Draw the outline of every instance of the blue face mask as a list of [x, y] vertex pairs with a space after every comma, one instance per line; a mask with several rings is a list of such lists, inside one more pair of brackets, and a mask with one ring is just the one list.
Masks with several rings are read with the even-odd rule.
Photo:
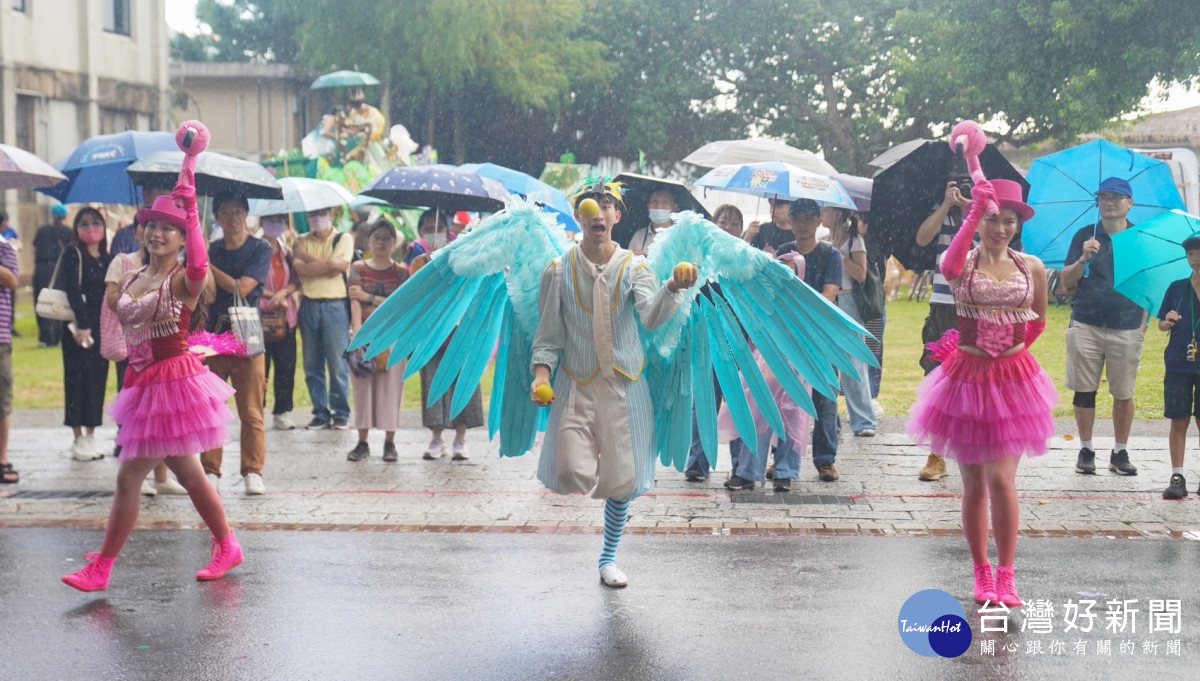
[[649, 209], [649, 218], [652, 223], [659, 224], [665, 224], [670, 222], [671, 211], [667, 209]]

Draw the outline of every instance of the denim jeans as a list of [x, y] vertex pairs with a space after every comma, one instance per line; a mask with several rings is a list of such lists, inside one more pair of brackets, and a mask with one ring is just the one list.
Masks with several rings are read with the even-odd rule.
[[[349, 342], [349, 316], [347, 299], [318, 300], [303, 299], [300, 309], [300, 326], [303, 349], [306, 382], [313, 405], [312, 412], [314, 417], [325, 419], [333, 418], [348, 421], [350, 414], [349, 397], [349, 373], [344, 354]], [[328, 369], [328, 391], [326, 381], [326, 369]]]
[[813, 464], [818, 467], [834, 464], [837, 454], [841, 424], [838, 412], [836, 399], [831, 399], [813, 389], [812, 398], [814, 403], [816, 414], [811, 447]]
[[[737, 461], [734, 472], [738, 477], [756, 482], [764, 480], [772, 438], [770, 431], [758, 434], [758, 451], [757, 456], [749, 450], [740, 438], [730, 443], [731, 452], [737, 451]], [[773, 479], [778, 480], [784, 479], [791, 480], [799, 479], [800, 456], [790, 437], [779, 442], [774, 454], [775, 469]]]
[[[877, 420], [871, 402], [870, 383], [867, 363], [854, 357], [852, 363], [855, 371], [852, 375], [841, 371], [840, 377], [841, 387], [848, 406], [850, 426], [856, 434], [868, 429], [874, 430], [877, 426]], [[838, 294], [838, 307], [862, 325], [853, 293]]]

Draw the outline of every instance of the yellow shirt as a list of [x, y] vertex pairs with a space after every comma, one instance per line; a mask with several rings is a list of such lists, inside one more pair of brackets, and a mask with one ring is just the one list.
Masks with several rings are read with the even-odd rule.
[[[295, 253], [307, 253], [320, 260], [339, 259], [349, 262], [353, 259], [353, 236], [332, 231], [325, 240], [319, 239], [312, 231], [298, 237], [294, 248]], [[345, 276], [341, 272], [318, 276], [300, 276], [301, 292], [304, 298], [320, 300], [346, 299], [348, 294]]]

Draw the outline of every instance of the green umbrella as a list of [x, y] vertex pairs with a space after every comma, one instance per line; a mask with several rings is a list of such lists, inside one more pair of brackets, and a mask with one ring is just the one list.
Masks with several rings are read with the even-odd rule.
[[367, 73], [345, 70], [321, 75], [312, 84], [310, 89], [314, 90], [318, 89], [342, 87], [358, 87], [379, 85], [379, 79]]

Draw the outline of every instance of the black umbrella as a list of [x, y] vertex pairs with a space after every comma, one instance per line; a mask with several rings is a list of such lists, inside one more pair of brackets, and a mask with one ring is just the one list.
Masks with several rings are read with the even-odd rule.
[[425, 166], [393, 168], [374, 179], [361, 194], [381, 199], [399, 207], [412, 207], [435, 208], [448, 212], [463, 211], [495, 212], [503, 209], [510, 193], [498, 182], [452, 166], [431, 165]]
[[623, 173], [612, 179], [625, 185], [624, 199], [625, 207], [622, 211], [622, 218], [613, 228], [612, 238], [623, 247], [627, 248], [634, 233], [640, 229], [649, 226], [648, 203], [651, 194], [659, 190], [668, 190], [673, 194], [681, 211], [688, 210], [694, 211], [702, 215], [707, 219], [712, 219], [710, 214], [682, 182], [668, 180], [632, 173]]
[[[246, 198], [267, 199], [283, 199], [282, 189], [271, 173], [260, 164], [213, 152], [205, 151], [198, 156], [195, 174], [197, 195], [214, 196], [223, 192], [232, 192]], [[136, 185], [146, 187], [173, 188], [178, 180], [183, 158], [182, 151], [158, 151], [150, 154], [127, 167], [126, 171]]]
[[[923, 248], [916, 245], [915, 236], [920, 225], [943, 201], [947, 180], [961, 178], [969, 179], [965, 163], [956, 166], [954, 153], [944, 140], [913, 140], [888, 150], [872, 161], [871, 165], [884, 168], [874, 179], [871, 206], [870, 232], [867, 240], [868, 256], [872, 261], [881, 262], [893, 254], [907, 269], [918, 270], [933, 269], [936, 265], [936, 248], [933, 243]], [[1029, 188], [1021, 173], [993, 145], [988, 144], [978, 159], [988, 180], [1006, 179], [1015, 181], [1022, 185], [1022, 194], [1027, 197]]]

